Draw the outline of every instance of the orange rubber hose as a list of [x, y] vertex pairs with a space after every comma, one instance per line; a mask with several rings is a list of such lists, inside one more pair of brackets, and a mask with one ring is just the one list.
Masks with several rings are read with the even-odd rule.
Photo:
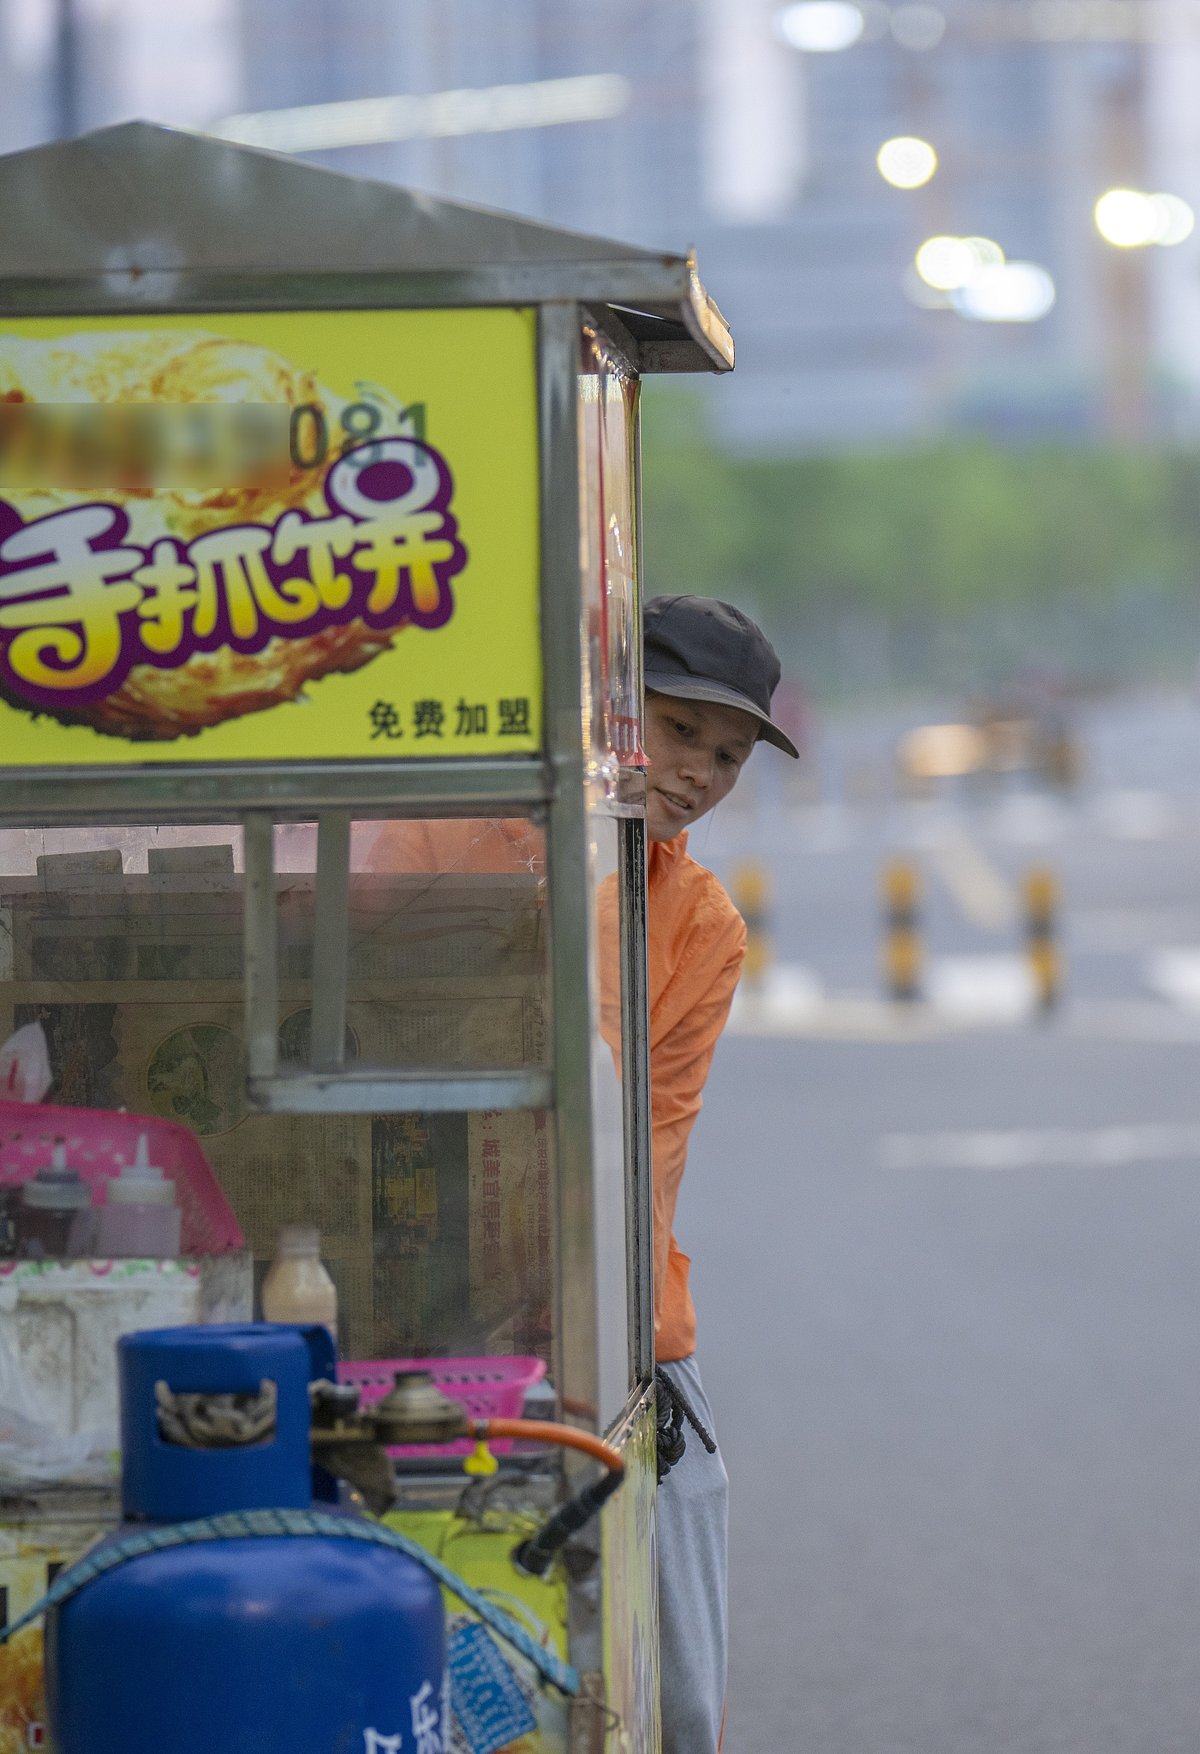
[[489, 1418], [470, 1422], [471, 1435], [476, 1439], [513, 1438], [544, 1442], [578, 1450], [600, 1461], [613, 1473], [623, 1473], [624, 1465], [620, 1454], [616, 1449], [599, 1438], [570, 1426], [554, 1422], [516, 1418]]

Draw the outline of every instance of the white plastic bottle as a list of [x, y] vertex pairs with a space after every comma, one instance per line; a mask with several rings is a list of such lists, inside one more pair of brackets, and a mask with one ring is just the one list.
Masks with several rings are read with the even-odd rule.
[[289, 1225], [280, 1228], [275, 1255], [263, 1281], [261, 1299], [264, 1319], [268, 1321], [324, 1325], [337, 1342], [337, 1296], [336, 1287], [321, 1260], [319, 1232], [315, 1226]]
[[100, 1209], [96, 1251], [101, 1258], [177, 1258], [180, 1252], [181, 1214], [177, 1205], [175, 1185], [162, 1169], [149, 1161], [147, 1136], [140, 1134], [134, 1164], [125, 1166], [107, 1183], [106, 1204]]

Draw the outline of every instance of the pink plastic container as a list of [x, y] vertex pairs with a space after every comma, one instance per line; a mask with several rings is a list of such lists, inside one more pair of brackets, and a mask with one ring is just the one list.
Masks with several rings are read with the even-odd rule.
[[135, 1160], [138, 1136], [146, 1135], [150, 1157], [174, 1182], [181, 1219], [181, 1254], [186, 1257], [237, 1251], [245, 1248], [243, 1233], [195, 1135], [186, 1127], [159, 1117], [100, 1110], [0, 1101], [0, 1185], [16, 1186], [32, 1178], [39, 1168], [50, 1161], [55, 1142], [64, 1143], [67, 1164], [93, 1187], [93, 1207], [103, 1206], [106, 1182]]
[[[470, 1418], [520, 1417], [527, 1391], [545, 1376], [546, 1364], [534, 1356], [402, 1359], [381, 1361], [339, 1361], [337, 1380], [360, 1388], [360, 1404], [365, 1407], [382, 1398], [392, 1389], [397, 1371], [429, 1371], [436, 1387], [463, 1407]], [[459, 1457], [469, 1455], [475, 1446], [469, 1438], [445, 1444], [390, 1446], [388, 1453], [394, 1457]], [[498, 1439], [488, 1446], [497, 1454], [510, 1453], [513, 1447], [512, 1439]]]

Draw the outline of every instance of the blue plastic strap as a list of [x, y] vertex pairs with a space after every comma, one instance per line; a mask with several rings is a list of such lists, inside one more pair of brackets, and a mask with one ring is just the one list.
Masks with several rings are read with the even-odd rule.
[[96, 1548], [59, 1574], [45, 1596], [0, 1632], [1, 1645], [49, 1610], [60, 1605], [99, 1576], [147, 1553], [209, 1541], [286, 1536], [324, 1536], [390, 1548], [417, 1562], [531, 1664], [543, 1678], [569, 1698], [578, 1695], [581, 1683], [578, 1671], [541, 1646], [520, 1625], [410, 1538], [381, 1524], [319, 1512], [283, 1509], [231, 1512], [178, 1524], [154, 1526]]

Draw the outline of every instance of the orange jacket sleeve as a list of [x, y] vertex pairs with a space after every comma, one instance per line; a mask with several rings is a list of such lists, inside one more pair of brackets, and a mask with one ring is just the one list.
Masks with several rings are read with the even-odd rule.
[[545, 869], [544, 836], [540, 828], [529, 819], [446, 819], [397, 820], [385, 823], [364, 842], [361, 860], [369, 871], [432, 874], [464, 872], [529, 872], [540, 876]]
[[[652, 1011], [650, 1068], [654, 1207], [654, 1276], [657, 1352], [662, 1359], [687, 1356], [695, 1347], [695, 1320], [687, 1285], [687, 1259], [677, 1247], [672, 1233], [678, 1195], [686, 1164], [688, 1144], [718, 1039], [726, 1023], [745, 954], [745, 926], [732, 910], [720, 920], [718, 932], [697, 932], [689, 959], [674, 970]], [[655, 964], [663, 950], [654, 933], [652, 912], [650, 957], [652, 995], [657, 984]]]

